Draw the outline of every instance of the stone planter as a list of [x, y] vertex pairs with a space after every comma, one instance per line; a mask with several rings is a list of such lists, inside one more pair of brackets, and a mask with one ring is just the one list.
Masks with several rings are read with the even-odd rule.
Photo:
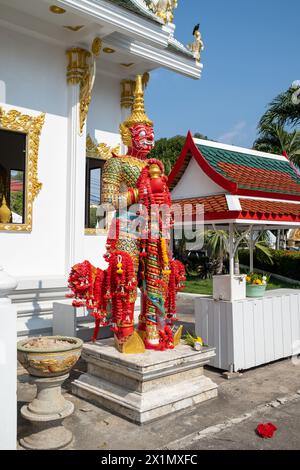
[[83, 344], [81, 339], [69, 337], [53, 336], [44, 338], [56, 339], [61, 341], [65, 341], [66, 345], [61, 347], [60, 349], [39, 349], [29, 348], [25, 346], [28, 341], [28, 339], [18, 342], [17, 351], [18, 349], [18, 360], [30, 375], [38, 377], [58, 377], [69, 373], [80, 357]]
[[246, 287], [246, 296], [249, 298], [260, 298], [264, 297], [266, 290], [267, 285], [259, 285], [251, 284], [247, 284]]
[[51, 450], [63, 448], [69, 444], [72, 440], [72, 433], [62, 425], [62, 420], [72, 414], [74, 410], [74, 404], [65, 399], [61, 392], [61, 385], [68, 377], [71, 369], [80, 357], [83, 343], [80, 339], [76, 338], [75, 337], [45, 337], [42, 339], [56, 339], [67, 343], [62, 345], [57, 349], [49, 347], [44, 349], [32, 347], [25, 347], [30, 340], [23, 340], [18, 343], [18, 359], [31, 376], [31, 383], [35, 384], [37, 388], [37, 392], [36, 396], [32, 402], [22, 407], [21, 414], [25, 419], [31, 423], [31, 433], [20, 440], [20, 444], [27, 449], [38, 450]]

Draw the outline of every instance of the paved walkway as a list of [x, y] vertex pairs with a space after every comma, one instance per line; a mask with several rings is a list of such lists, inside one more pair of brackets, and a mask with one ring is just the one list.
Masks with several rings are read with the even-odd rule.
[[[64, 391], [68, 399], [75, 404], [75, 413], [64, 421], [65, 426], [74, 432], [74, 440], [68, 449], [112, 450], [161, 449], [265, 449], [269, 448], [280, 449], [300, 449], [300, 365], [295, 365], [288, 359], [249, 371], [238, 378], [229, 381], [223, 378], [220, 371], [207, 368], [205, 373], [219, 385], [219, 397], [190, 409], [181, 411], [152, 423], [140, 427], [91, 404], [70, 394], [70, 382], [85, 371], [85, 365], [81, 360], [72, 372], [72, 377], [64, 384]], [[20, 367], [19, 372], [18, 401], [19, 408], [26, 402], [31, 401], [35, 394], [35, 387], [29, 384], [29, 375]], [[181, 297], [178, 304], [179, 318], [190, 331], [194, 332], [193, 297]], [[273, 421], [278, 427], [278, 432], [272, 441], [265, 441], [254, 434], [257, 423]], [[19, 437], [29, 433], [29, 425], [19, 416]]]

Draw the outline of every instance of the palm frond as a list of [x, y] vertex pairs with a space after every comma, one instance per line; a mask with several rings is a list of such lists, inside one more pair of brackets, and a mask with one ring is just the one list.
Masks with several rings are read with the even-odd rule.
[[268, 111], [263, 115], [259, 123], [259, 127], [272, 124], [277, 123], [282, 126], [287, 124], [294, 126], [300, 123], [300, 103], [295, 103], [295, 100], [293, 98], [295, 94], [295, 87], [291, 87], [285, 92], [280, 94], [270, 103]]

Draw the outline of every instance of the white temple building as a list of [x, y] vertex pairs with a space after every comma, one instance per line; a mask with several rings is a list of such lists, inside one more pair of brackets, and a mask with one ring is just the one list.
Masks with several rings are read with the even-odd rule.
[[122, 152], [118, 126], [129, 114], [133, 99], [133, 80], [137, 74], [142, 74], [146, 83], [152, 70], [162, 67], [195, 79], [200, 79], [202, 67], [200, 60], [201, 47], [195, 35], [195, 43], [188, 49], [177, 41], [174, 36], [173, 11], [176, 2], [167, 2], [136, 0], [58, 0], [0, 0], [0, 253], [0, 265], [18, 280], [18, 288], [11, 297], [18, 307], [18, 336], [51, 333], [53, 301], [65, 298], [68, 271], [74, 263], [87, 259], [100, 267], [105, 243], [105, 236], [97, 230], [97, 208], [100, 203], [101, 171], [105, 160], [110, 157], [112, 149]]

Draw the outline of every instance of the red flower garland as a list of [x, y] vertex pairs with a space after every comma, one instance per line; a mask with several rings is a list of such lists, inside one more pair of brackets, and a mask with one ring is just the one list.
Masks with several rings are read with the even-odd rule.
[[256, 429], [257, 434], [260, 436], [260, 437], [269, 439], [273, 437], [275, 432], [277, 431], [277, 428], [272, 422], [264, 424], [259, 424]]

